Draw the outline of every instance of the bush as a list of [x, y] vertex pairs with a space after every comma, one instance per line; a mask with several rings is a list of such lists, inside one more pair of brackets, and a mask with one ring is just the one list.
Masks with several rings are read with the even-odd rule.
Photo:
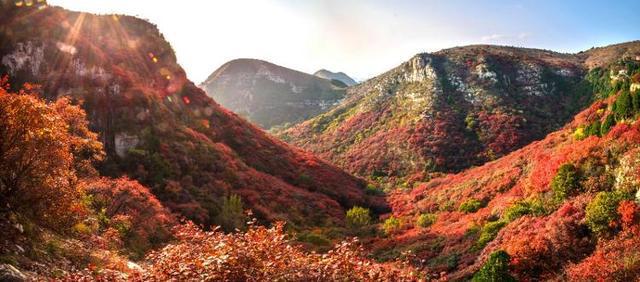
[[578, 181], [579, 181], [576, 167], [572, 164], [569, 163], [561, 165], [556, 175], [553, 179], [551, 183], [551, 187], [554, 195], [554, 200], [559, 203], [577, 191], [579, 187]]
[[595, 233], [600, 236], [609, 233], [611, 230], [611, 223], [616, 221], [619, 217], [617, 210], [619, 202], [625, 198], [618, 192], [599, 192], [587, 206], [585, 212], [585, 220], [588, 227]]
[[392, 216], [385, 220], [383, 224], [383, 229], [385, 233], [387, 235], [395, 233], [399, 231], [401, 227], [401, 223], [399, 219]]
[[346, 221], [348, 226], [354, 228], [362, 227], [371, 224], [371, 218], [369, 209], [357, 206], [355, 206], [346, 212]]
[[512, 205], [505, 209], [502, 215], [502, 219], [507, 222], [510, 222], [522, 216], [529, 214], [535, 215], [537, 216], [546, 214], [546, 210], [542, 201], [538, 198], [522, 200], [516, 202]]
[[370, 183], [366, 185], [365, 192], [368, 195], [374, 195], [372, 196], [380, 195], [384, 195], [384, 191], [376, 186]]
[[475, 212], [481, 208], [482, 207], [482, 203], [480, 200], [474, 199], [469, 199], [461, 204], [459, 207], [459, 211], [465, 212], [466, 213], [470, 213]]
[[587, 137], [588, 136], [586, 131], [584, 127], [582, 126], [581, 126], [577, 128], [576, 129], [573, 134], [574, 139], [579, 140], [581, 140]]
[[330, 251], [324, 254], [306, 252], [299, 246], [291, 244], [284, 231], [283, 222], [276, 223], [270, 228], [251, 224], [246, 232], [226, 234], [220, 231], [204, 232], [190, 222], [175, 229], [178, 241], [148, 255], [149, 267], [142, 275], [141, 281], [317, 281], [417, 281], [417, 269], [398, 264], [390, 266], [378, 264], [364, 257], [360, 248], [352, 240], [338, 244]]
[[95, 216], [101, 228], [103, 237], [110, 230], [115, 232], [121, 238], [131, 257], [140, 258], [150, 249], [167, 242], [172, 238], [171, 228], [178, 223], [171, 214], [155, 197], [148, 189], [137, 182], [123, 177], [119, 179], [102, 178], [85, 181], [82, 185], [88, 196], [86, 202], [95, 212]]
[[481, 249], [485, 247], [487, 243], [491, 242], [497, 235], [500, 230], [505, 226], [506, 226], [506, 222], [500, 220], [498, 221], [488, 222], [482, 227], [480, 235], [476, 244], [476, 249]]
[[510, 257], [508, 253], [502, 250], [500, 250], [492, 253], [487, 261], [477, 273], [473, 275], [472, 281], [477, 282], [481, 282], [516, 281], [513, 276], [510, 275], [509, 271]]
[[423, 228], [429, 227], [431, 225], [436, 221], [437, 217], [435, 214], [429, 214], [421, 214], [418, 218], [416, 222], [416, 225]]

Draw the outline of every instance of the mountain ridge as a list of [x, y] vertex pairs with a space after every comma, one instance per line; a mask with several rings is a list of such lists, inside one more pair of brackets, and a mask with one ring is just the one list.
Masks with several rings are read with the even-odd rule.
[[279, 126], [288, 126], [323, 112], [344, 97], [344, 86], [306, 73], [280, 66], [266, 61], [255, 59], [234, 59], [222, 65], [207, 78], [200, 86], [212, 97], [224, 106], [266, 129]]

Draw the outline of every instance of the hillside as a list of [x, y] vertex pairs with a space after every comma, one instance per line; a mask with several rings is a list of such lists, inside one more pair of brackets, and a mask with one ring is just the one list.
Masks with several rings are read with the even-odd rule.
[[[100, 164], [101, 174], [109, 176], [129, 176], [147, 186], [172, 211], [206, 225], [220, 222], [224, 199], [231, 195], [239, 195], [245, 207], [266, 223], [281, 219], [298, 226], [342, 224], [345, 209], [357, 204], [385, 210], [382, 199], [372, 199], [364, 193], [365, 182], [315, 157], [275, 139], [218, 104], [186, 78], [184, 70], [177, 64], [174, 52], [154, 25], [133, 17], [113, 15], [97, 16], [92, 14], [71, 12], [44, 4], [14, 6], [12, 1], [4, 1], [0, 17], [0, 58], [0, 74], [8, 74], [14, 91], [25, 82], [40, 84], [39, 94], [48, 100], [68, 97], [86, 111], [91, 130], [97, 132], [107, 154], [106, 160]], [[313, 78], [320, 85], [330, 85], [323, 80]]]
[[344, 98], [344, 85], [338, 82], [334, 82], [267, 62], [253, 59], [238, 59], [226, 63], [211, 74], [200, 86], [204, 90], [220, 104], [241, 116], [265, 129], [269, 129], [276, 126], [286, 126], [297, 123], [322, 113]]
[[632, 259], [638, 255], [637, 240], [640, 230], [638, 198], [640, 123], [636, 120], [640, 114], [640, 63], [630, 56], [624, 60], [611, 60], [605, 68], [594, 70], [596, 80], [605, 82], [594, 88], [594, 96], [600, 98], [561, 129], [499, 159], [456, 174], [450, 174], [417, 184], [411, 189], [395, 191], [388, 197], [393, 210], [391, 217], [401, 222], [387, 240], [373, 241], [372, 247], [379, 258], [388, 259], [410, 249], [432, 272], [444, 271], [449, 273], [449, 278], [455, 280], [471, 276], [486, 262], [490, 255], [500, 251], [506, 251], [510, 271], [517, 279], [587, 281], [611, 280], [624, 281], [640, 276], [640, 263]]
[[357, 84], [357, 82], [353, 79], [344, 73], [342, 72], [337, 72], [337, 73], [329, 71], [325, 69], [323, 69], [316, 71], [313, 75], [324, 79], [331, 80], [337, 80], [343, 83], [348, 86], [352, 86]]
[[583, 78], [587, 72], [578, 56], [542, 50], [481, 45], [448, 49], [433, 53], [419, 54], [392, 70], [348, 89], [347, 99], [330, 111], [279, 134], [283, 139], [309, 150], [357, 175], [375, 179], [400, 178], [425, 173], [417, 178], [425, 179], [432, 172], [448, 172], [457, 171], [498, 158], [535, 140], [541, 139], [548, 133], [561, 127], [578, 111], [590, 103], [591, 97], [589, 86]]

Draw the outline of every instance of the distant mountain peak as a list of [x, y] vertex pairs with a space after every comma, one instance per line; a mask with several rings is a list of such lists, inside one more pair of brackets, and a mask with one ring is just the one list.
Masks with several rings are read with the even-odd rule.
[[348, 86], [352, 86], [357, 84], [357, 82], [352, 78], [347, 75], [343, 72], [332, 72], [328, 70], [324, 69], [320, 69], [314, 73], [314, 76], [330, 80], [337, 80], [342, 82]]
[[266, 129], [281, 126], [286, 126], [297, 123], [322, 113], [341, 101], [344, 97], [346, 84], [338, 80], [327, 80], [302, 72], [277, 65], [266, 61], [255, 59], [235, 59], [224, 64], [211, 74], [200, 86], [204, 90], [219, 103], [240, 115]]

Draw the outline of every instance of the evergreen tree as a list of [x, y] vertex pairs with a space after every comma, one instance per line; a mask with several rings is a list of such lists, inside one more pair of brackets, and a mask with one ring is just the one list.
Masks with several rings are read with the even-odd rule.
[[245, 216], [243, 212], [243, 204], [241, 198], [237, 195], [231, 195], [227, 197], [224, 197], [222, 206], [221, 211], [217, 218], [217, 223], [227, 232], [231, 232], [237, 229], [243, 229], [245, 225]]
[[615, 112], [616, 110], [618, 120], [622, 120], [627, 118], [631, 116], [633, 109], [631, 98], [628, 90], [627, 89], [623, 89], [617, 98], [615, 103], [616, 107]]
[[606, 135], [615, 124], [615, 119], [613, 115], [614, 114], [610, 114], [606, 116], [604, 123], [602, 123], [600, 132], [602, 136]]
[[597, 120], [592, 123], [591, 123], [587, 129], [587, 136], [591, 136], [593, 135], [597, 136], [601, 136], [601, 124], [600, 120]]

